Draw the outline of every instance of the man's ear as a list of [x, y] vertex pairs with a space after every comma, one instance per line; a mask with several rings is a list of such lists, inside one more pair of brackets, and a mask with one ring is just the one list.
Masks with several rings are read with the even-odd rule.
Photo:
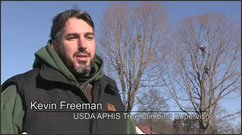
[[54, 40], [53, 39], [51, 45], [54, 50], [57, 51], [57, 42]]

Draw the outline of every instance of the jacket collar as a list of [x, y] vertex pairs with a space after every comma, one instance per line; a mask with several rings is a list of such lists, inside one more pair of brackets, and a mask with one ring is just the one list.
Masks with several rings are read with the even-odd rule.
[[66, 83], [71, 84], [70, 82], [72, 82], [72, 81], [66, 78], [63, 74], [56, 70], [52, 68], [45, 64], [42, 64], [40, 69], [40, 73], [39, 73], [42, 78], [49, 81], [56, 82]]
[[[79, 86], [80, 86], [78, 82], [73, 82], [75, 81], [70, 80], [67, 78], [60, 72], [52, 68], [45, 64], [42, 64], [41, 67], [39, 74], [40, 74], [40, 77], [46, 80], [53, 82], [63, 83], [71, 85], [73, 85], [79, 88]], [[118, 93], [118, 90], [115, 81], [111, 79], [105, 75], [99, 79], [99, 80], [94, 83], [98, 83], [93, 86], [96, 86], [100, 87], [101, 91], [111, 93], [109, 94], [113, 94]]]

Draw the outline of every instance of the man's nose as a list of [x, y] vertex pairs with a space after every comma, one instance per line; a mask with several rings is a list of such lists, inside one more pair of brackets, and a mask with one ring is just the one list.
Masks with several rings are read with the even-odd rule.
[[78, 42], [78, 48], [82, 50], [85, 50], [87, 47], [86, 41], [84, 37], [81, 37]]

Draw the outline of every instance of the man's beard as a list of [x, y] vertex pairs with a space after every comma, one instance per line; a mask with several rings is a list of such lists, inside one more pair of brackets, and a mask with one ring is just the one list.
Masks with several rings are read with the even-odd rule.
[[[79, 62], [79, 66], [75, 66], [73, 62], [69, 60], [65, 54], [66, 53], [62, 53], [59, 49], [58, 53], [60, 57], [71, 73], [72, 72], [76, 77], [87, 76], [88, 76], [94, 63], [94, 62], [96, 55], [95, 55], [93, 59], [92, 58], [89, 65], [86, 65], [86, 62], [82, 61], [84, 62]], [[81, 51], [78, 51], [74, 53], [72, 57], [74, 58], [74, 57], [80, 53], [84, 53], [88, 55], [88, 57], [90, 57], [91, 59], [91, 57], [90, 53]]]

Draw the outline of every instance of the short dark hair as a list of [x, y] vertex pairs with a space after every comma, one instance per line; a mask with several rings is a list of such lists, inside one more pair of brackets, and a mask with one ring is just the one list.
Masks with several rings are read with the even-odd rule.
[[60, 13], [53, 18], [53, 20], [51, 30], [50, 36], [51, 40], [55, 40], [59, 41], [61, 34], [67, 20], [73, 17], [78, 19], [82, 19], [83, 20], [90, 25], [93, 29], [94, 32], [95, 28], [94, 30], [94, 24], [91, 17], [90, 16], [87, 12], [82, 10], [76, 9], [69, 9], [71, 10], [67, 10], [61, 13]]

